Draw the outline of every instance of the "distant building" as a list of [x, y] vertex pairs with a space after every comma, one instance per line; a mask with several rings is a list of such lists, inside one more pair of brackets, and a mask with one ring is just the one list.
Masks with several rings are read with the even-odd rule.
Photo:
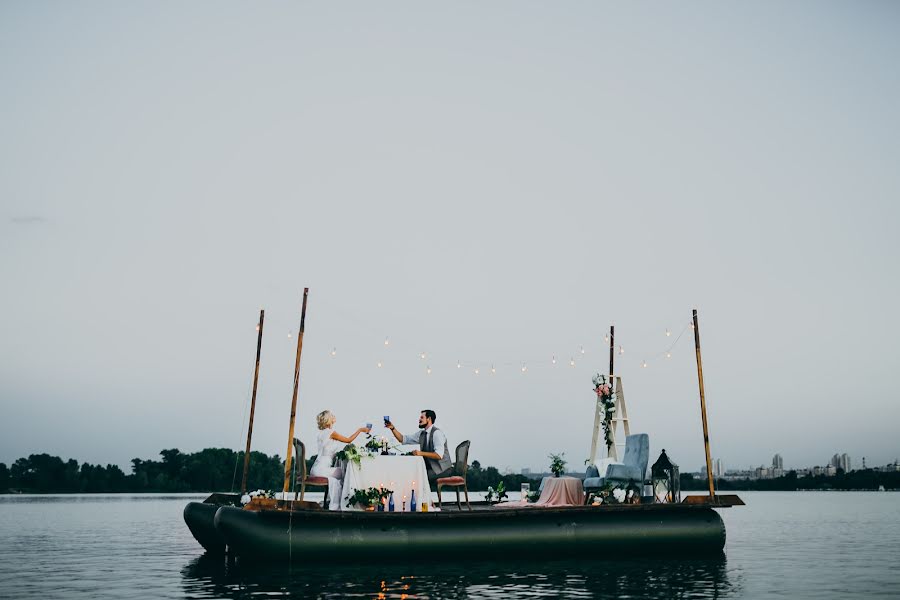
[[832, 464], [833, 465], [828, 465], [826, 466], [824, 471], [824, 475], [829, 477], [834, 476], [837, 474], [837, 469], [839, 468]]
[[779, 454], [775, 454], [772, 461], [772, 468], [784, 471], [783, 470], [783, 457]]
[[522, 468], [520, 472], [521, 475], [526, 476], [530, 476], [531, 474], [531, 469], [529, 468]]
[[713, 474], [714, 478], [718, 479], [724, 477], [725, 472], [725, 468], [723, 463], [721, 459], [715, 459], [713, 467]]
[[851, 469], [851, 460], [849, 454], [843, 453], [840, 458], [840, 468], [845, 472], [849, 472]]

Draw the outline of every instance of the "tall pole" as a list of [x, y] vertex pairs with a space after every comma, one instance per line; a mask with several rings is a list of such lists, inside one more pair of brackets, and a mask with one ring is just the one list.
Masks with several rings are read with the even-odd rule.
[[693, 308], [693, 324], [696, 356], [699, 386], [705, 453], [706, 458], [707, 476], [710, 498], [714, 499], [715, 495], [709, 439], [703, 375], [697, 310]]
[[261, 344], [263, 335], [264, 315], [264, 310], [260, 309], [258, 328], [258, 336], [255, 367], [248, 431], [245, 453], [241, 490], [242, 497], [246, 493], [249, 468], [251, 442], [257, 393], [258, 378], [260, 366]]
[[[601, 408], [598, 396], [595, 408], [595, 416], [593, 430], [591, 449], [591, 464], [596, 464], [596, 457], [601, 419]], [[609, 386], [613, 385], [612, 379], [613, 375], [614, 353], [614, 326], [611, 326], [609, 338], [610, 346], [610, 364], [609, 373], [610, 373]], [[605, 414], [602, 416], [605, 418]]]
[[609, 344], [609, 371], [610, 385], [612, 386], [612, 381], [614, 374], [614, 341], [614, 325], [610, 325]]
[[291, 469], [293, 454], [293, 446], [294, 430], [299, 384], [299, 377], [300, 363], [305, 326], [305, 318], [309, 288], [304, 288], [300, 325], [298, 335], [295, 365], [293, 390], [288, 439], [285, 466], [285, 470], [283, 491], [286, 495], [290, 489]]

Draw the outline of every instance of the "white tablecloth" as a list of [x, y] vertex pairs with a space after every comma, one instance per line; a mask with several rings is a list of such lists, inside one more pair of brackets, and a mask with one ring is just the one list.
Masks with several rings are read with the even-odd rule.
[[357, 490], [373, 487], [393, 490], [394, 496], [395, 511], [402, 511], [404, 497], [406, 500], [406, 510], [410, 511], [410, 499], [413, 488], [416, 493], [417, 510], [421, 510], [421, 504], [423, 500], [428, 502], [431, 510], [431, 491], [424, 459], [418, 456], [397, 456], [377, 455], [373, 457], [363, 457], [359, 468], [351, 462], [347, 464], [342, 490], [341, 510], [361, 510], [355, 506], [347, 508], [347, 499]]

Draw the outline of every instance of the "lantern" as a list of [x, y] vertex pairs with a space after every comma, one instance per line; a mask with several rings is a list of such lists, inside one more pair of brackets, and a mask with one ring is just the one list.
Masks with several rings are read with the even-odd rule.
[[655, 503], [676, 503], [680, 502], [680, 488], [679, 471], [678, 466], [671, 461], [663, 448], [661, 455], [651, 468], [651, 478]]

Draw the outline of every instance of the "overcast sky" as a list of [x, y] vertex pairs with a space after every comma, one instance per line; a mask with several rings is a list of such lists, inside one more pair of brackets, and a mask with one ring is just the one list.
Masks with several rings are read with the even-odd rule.
[[592, 373], [608, 369], [604, 332], [614, 322], [632, 432], [650, 432], [653, 460], [663, 447], [686, 471], [704, 463], [693, 339], [687, 327], [693, 307], [699, 310], [712, 450], [729, 468], [767, 465], [778, 451], [788, 467], [825, 464], [835, 451], [882, 465], [900, 456], [898, 205], [900, 186], [900, 7], [892, 2], [616, 3], [70, 3], [22, 1], [0, 4], [0, 462], [40, 452], [126, 467], [132, 457], [155, 458], [162, 448], [243, 447], [260, 307], [266, 316], [253, 449], [285, 455], [301, 290], [310, 287], [298, 414], [299, 437], [314, 440], [316, 412], [332, 409], [342, 434], [389, 414], [402, 432], [414, 431], [419, 409], [433, 408], [452, 445], [470, 438], [472, 459], [503, 468], [546, 470], [549, 452], [563, 452], [574, 468], [589, 455], [593, 414]]

